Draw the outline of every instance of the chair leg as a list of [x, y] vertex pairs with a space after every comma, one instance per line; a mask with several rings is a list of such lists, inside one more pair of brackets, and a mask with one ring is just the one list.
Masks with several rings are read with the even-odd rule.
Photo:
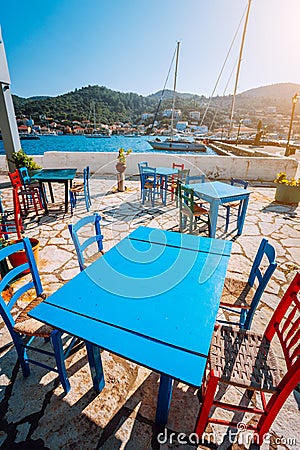
[[257, 425], [257, 431], [254, 435], [254, 441], [260, 445], [262, 445], [265, 436], [268, 432], [272, 424], [283, 405], [288, 397], [296, 387], [299, 381], [299, 363], [298, 366], [298, 371], [296, 366], [290, 378], [282, 385], [282, 382], [278, 387], [279, 393], [278, 395], [274, 394], [267, 404], [268, 413], [261, 416]]
[[23, 345], [23, 340], [20, 334], [16, 332], [13, 330], [11, 334], [13, 339], [18, 356], [22, 371], [24, 377], [28, 377], [30, 374], [30, 369], [29, 364], [27, 360], [27, 355], [26, 350]]
[[219, 373], [215, 371], [211, 371], [208, 379], [206, 387], [202, 387], [203, 391], [203, 399], [196, 425], [196, 429], [195, 431], [197, 435], [201, 438], [204, 432], [208, 422], [208, 418], [212, 407], [219, 380], [220, 378]]
[[91, 373], [93, 381], [93, 385], [96, 392], [99, 393], [101, 392], [105, 385], [105, 381], [102, 363], [100, 351], [99, 347], [87, 341], [85, 341], [89, 363]]
[[51, 340], [53, 347], [55, 357], [58, 371], [61, 383], [66, 394], [70, 390], [70, 386], [65, 365], [65, 361], [62, 342], [61, 338], [62, 332], [58, 331], [59, 330], [54, 330], [51, 334]]

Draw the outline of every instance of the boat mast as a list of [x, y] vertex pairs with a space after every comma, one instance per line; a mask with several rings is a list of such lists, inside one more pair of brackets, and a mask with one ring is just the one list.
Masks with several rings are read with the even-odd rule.
[[248, 0], [248, 4], [245, 21], [242, 38], [239, 55], [236, 77], [234, 90], [231, 107], [230, 120], [229, 128], [228, 133], [228, 138], [230, 137], [232, 129], [233, 118], [235, 102], [236, 95], [240, 70], [241, 63], [246, 33], [249, 15], [251, 3], [252, 0]]
[[178, 62], [179, 54], [180, 42], [177, 42], [176, 58], [175, 69], [174, 79], [173, 96], [172, 108], [171, 121], [171, 135], [173, 135], [173, 131], [174, 115], [175, 100], [176, 94], [176, 86], [177, 78]]
[[96, 118], [95, 105], [95, 101], [93, 101], [92, 105], [93, 109], [94, 121], [94, 131], [93, 131], [95, 134], [97, 129], [96, 124]]

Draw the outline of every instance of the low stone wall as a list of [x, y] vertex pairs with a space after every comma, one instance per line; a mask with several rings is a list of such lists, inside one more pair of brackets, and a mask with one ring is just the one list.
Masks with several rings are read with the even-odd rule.
[[[127, 166], [126, 175], [133, 175], [138, 173], [138, 162], [147, 161], [149, 165], [154, 167], [163, 166], [171, 167], [173, 162], [178, 163], [184, 163], [185, 167], [190, 169], [190, 175], [196, 175], [200, 173], [205, 173], [208, 179], [219, 179], [228, 180], [232, 177], [240, 178], [250, 181], [261, 181], [268, 182], [273, 181], [279, 171], [286, 172], [288, 177], [294, 177], [297, 171], [298, 163], [294, 158], [267, 157], [234, 156], [204, 155], [153, 153], [148, 152], [146, 153], [132, 153], [127, 159]], [[116, 173], [115, 166], [117, 153], [111, 152], [91, 152], [87, 153], [81, 152], [47, 152], [43, 155], [33, 156], [36, 162], [45, 168], [67, 168], [76, 167], [79, 173], [83, 172], [83, 168], [89, 164], [92, 173], [99, 175], [111, 175]], [[7, 172], [6, 156], [0, 155], [0, 171]]]

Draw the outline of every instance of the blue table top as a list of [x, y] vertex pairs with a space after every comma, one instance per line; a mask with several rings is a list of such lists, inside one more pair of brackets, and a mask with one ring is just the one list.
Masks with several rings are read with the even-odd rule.
[[147, 227], [139, 227], [128, 236], [132, 240], [137, 240], [176, 247], [183, 249], [189, 249], [191, 250], [230, 256], [232, 243], [228, 241], [219, 239], [199, 238], [199, 236], [188, 234], [184, 234], [172, 232], [165, 232], [164, 230]]
[[60, 181], [73, 180], [76, 174], [76, 168], [71, 168], [67, 169], [42, 169], [42, 170], [31, 177], [31, 180], [50, 181]]
[[102, 257], [70, 281], [33, 310], [31, 315], [36, 318], [153, 369], [188, 383], [199, 386], [209, 348], [225, 277], [232, 242], [193, 236], [184, 236], [180, 234], [141, 227], [119, 243]]
[[165, 167], [158, 167], [156, 168], [156, 172], [158, 175], [165, 176], [169, 176], [174, 175], [178, 173], [178, 169], [176, 169]]
[[187, 185], [188, 188], [193, 189], [196, 194], [202, 194], [210, 198], [214, 199], [218, 199], [234, 197], [242, 195], [245, 196], [249, 195], [252, 192], [236, 186], [217, 181], [212, 182], [198, 183], [195, 184]]

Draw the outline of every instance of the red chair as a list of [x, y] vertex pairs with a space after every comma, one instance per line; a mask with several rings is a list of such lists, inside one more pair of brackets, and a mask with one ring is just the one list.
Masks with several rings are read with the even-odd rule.
[[[237, 421], [209, 417], [211, 409], [220, 408], [239, 413], [249, 413], [261, 416], [257, 422], [252, 420], [244, 428], [255, 431], [253, 438], [256, 444], [262, 445], [265, 435], [288, 397], [300, 381], [300, 299], [298, 294], [300, 289], [300, 271], [291, 283], [274, 313], [263, 335], [249, 331], [225, 326], [217, 326], [213, 337], [207, 365], [208, 377], [202, 381], [202, 403], [196, 426], [196, 432], [201, 438], [209, 422], [233, 427], [237, 427]], [[227, 390], [228, 386], [235, 386], [242, 395], [242, 400], [238, 405], [221, 401]], [[274, 353], [274, 343], [273, 339], [276, 335], [279, 342]], [[220, 391], [216, 394], [219, 383], [223, 383]], [[278, 355], [278, 350], [282, 350], [282, 359]], [[253, 399], [254, 406], [248, 406]], [[225, 392], [223, 386], [227, 386]]]
[[[171, 193], [171, 201], [175, 200], [174, 199], [174, 196], [177, 190], [177, 188], [178, 174], [175, 174], [170, 177], [167, 189], [167, 191]], [[178, 169], [178, 171], [183, 171], [184, 169], [184, 164], [179, 164], [173, 163], [172, 166], [173, 169]]]
[[13, 188], [13, 199], [14, 211], [8, 211], [4, 210], [2, 202], [0, 196], [0, 238], [5, 237], [3, 238], [8, 239], [8, 235], [16, 233], [18, 238], [21, 239], [24, 231], [21, 215], [19, 199], [18, 195]]
[[23, 187], [21, 179], [18, 170], [8, 174], [12, 184], [12, 186], [17, 195], [22, 198], [22, 203], [23, 211], [21, 211], [23, 215], [26, 215], [29, 209], [31, 204], [33, 204], [35, 211], [36, 215], [38, 215], [38, 207], [43, 210], [43, 207], [38, 187], [29, 186]]

